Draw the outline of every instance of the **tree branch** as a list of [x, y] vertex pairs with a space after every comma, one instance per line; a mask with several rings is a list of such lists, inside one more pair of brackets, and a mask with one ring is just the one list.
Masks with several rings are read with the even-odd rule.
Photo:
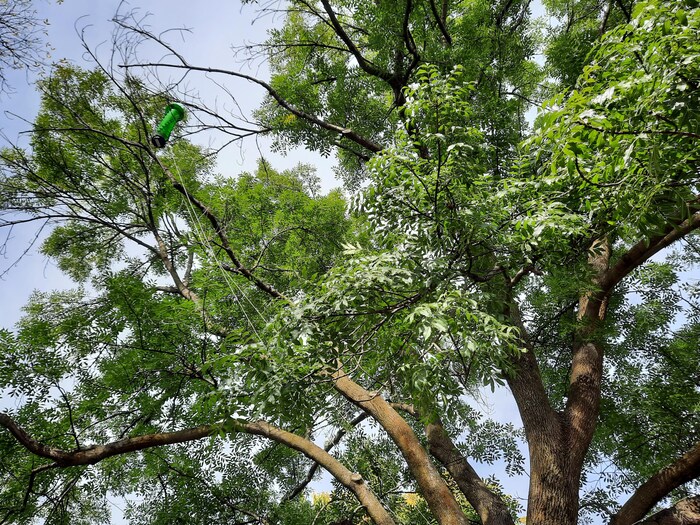
[[441, 421], [437, 420], [426, 426], [426, 433], [428, 440], [429, 451], [448, 471], [457, 484], [461, 491], [478, 514], [483, 525], [513, 525], [513, 520], [508, 509], [502, 499], [486, 485], [466, 459], [457, 448], [447, 433]]
[[[437, 7], [434, 0], [430, 0], [430, 5], [432, 13], [445, 40], [445, 41], [450, 48], [453, 44], [452, 38], [448, 31], [446, 26], [446, 22], [445, 18], [438, 13]], [[443, 7], [446, 7], [445, 3], [443, 3]]]
[[401, 452], [423, 495], [432, 513], [440, 525], [468, 525], [467, 519], [446, 483], [430, 459], [426, 451], [409, 425], [379, 393], [369, 392], [353, 380], [340, 368], [332, 374], [335, 389], [355, 405], [372, 416], [386, 432]]
[[259, 435], [281, 443], [300, 452], [309, 458], [319, 463], [339, 482], [354, 494], [368, 513], [371, 519], [378, 525], [396, 525], [393, 519], [359, 474], [353, 473], [332, 456], [309, 440], [262, 422], [242, 424], [242, 431], [252, 434]]
[[601, 294], [608, 295], [622, 279], [658, 252], [700, 227], [700, 210], [680, 224], [668, 227], [665, 233], [647, 240], [640, 241], [626, 252], [606, 273], [601, 280]]
[[643, 520], [636, 523], [635, 525], [700, 525], [700, 496], [693, 496], [680, 501], [673, 506], [663, 510]]
[[565, 415], [569, 460], [575, 469], [580, 469], [596, 428], [599, 410], [603, 369], [603, 348], [594, 335], [597, 328], [605, 316], [607, 297], [599, 293], [600, 284], [609, 268], [611, 253], [610, 240], [606, 237], [592, 241], [589, 251], [588, 265], [593, 274], [591, 286], [592, 290], [580, 297], [578, 317], [581, 322], [577, 329], [574, 342]]
[[[96, 445], [78, 450], [66, 451], [44, 444], [33, 438], [7, 414], [0, 413], [0, 425], [8, 430], [20, 444], [33, 454], [52, 460], [60, 468], [95, 464], [109, 457], [166, 445], [193, 441], [212, 436], [223, 431], [242, 432], [267, 438], [296, 450], [320, 464], [340, 483], [354, 494], [373, 520], [378, 525], [396, 525], [392, 518], [359, 474], [352, 472], [331, 455], [307, 439], [261, 421], [249, 422], [229, 420], [222, 424], [206, 425], [173, 432], [159, 433], [130, 437], [103, 445]], [[41, 470], [48, 470], [47, 466]]]
[[158, 162], [163, 172], [170, 181], [174, 188], [178, 191], [196, 208], [204, 215], [211, 225], [220, 240], [222, 248], [235, 267], [236, 272], [243, 276], [254, 284], [257, 288], [271, 296], [291, 304], [291, 300], [282, 293], [277, 290], [271, 285], [263, 281], [256, 276], [242, 264], [232, 249], [225, 231], [221, 225], [216, 215], [206, 206], [189, 192], [184, 186], [161, 161], [154, 153], [153, 158]]
[[357, 61], [361, 69], [370, 75], [381, 79], [385, 81], [390, 85], [396, 81], [396, 76], [386, 71], [380, 69], [365, 58], [349, 36], [339, 21], [328, 0], [320, 0], [329, 18], [330, 23], [337, 36], [342, 40]]
[[[660, 470], [639, 487], [611, 520], [611, 525], [631, 525], [641, 519], [660, 501], [676, 488], [688, 482], [700, 477], [700, 441], [695, 446], [670, 464]], [[700, 504], [697, 495], [692, 502], [697, 509]], [[658, 522], [670, 524], [674, 522]]]
[[[448, 471], [457, 484], [461, 491], [480, 516], [483, 525], [513, 525], [513, 520], [507, 508], [500, 497], [487, 486], [455, 445], [445, 430], [442, 423], [439, 419], [426, 425], [426, 435], [428, 439], [428, 446], [430, 454], [438, 460]], [[415, 418], [419, 419], [420, 415], [413, 405], [402, 403], [390, 403], [393, 409], [406, 412]]]
[[94, 464], [107, 458], [113, 456], [154, 447], [191, 441], [210, 436], [216, 433], [220, 427], [216, 425], [205, 425], [175, 432], [153, 434], [128, 438], [112, 442], [105, 445], [95, 445], [71, 451], [66, 451], [46, 445], [32, 438], [25, 430], [6, 414], [0, 413], [0, 425], [8, 430], [26, 449], [34, 454], [51, 460], [61, 467], [77, 466]]
[[[300, 494], [311, 482], [320, 465], [317, 462], [312, 465], [303, 481], [298, 484], [281, 499], [284, 501], [290, 501]], [[324, 451], [329, 452], [333, 448], [339, 444], [342, 439], [347, 433], [346, 429], [340, 429], [331, 440], [324, 447]], [[361, 412], [348, 424], [353, 428], [370, 416], [366, 412]]]

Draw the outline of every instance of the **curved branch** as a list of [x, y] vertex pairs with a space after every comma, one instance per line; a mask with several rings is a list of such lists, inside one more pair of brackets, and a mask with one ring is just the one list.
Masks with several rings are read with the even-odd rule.
[[130, 64], [119, 65], [123, 68], [146, 67], [164, 67], [190, 70], [203, 72], [224, 74], [249, 81], [263, 87], [272, 98], [282, 107], [294, 115], [319, 127], [338, 134], [352, 141], [374, 153], [381, 151], [383, 148], [378, 144], [350, 129], [327, 122], [315, 116], [305, 112], [293, 106], [287, 101], [271, 86], [267, 83], [254, 77], [233, 71], [219, 68], [202, 67], [186, 64], [152, 63]]
[[695, 525], [700, 524], [700, 496], [691, 496], [680, 501], [673, 506], [663, 510], [643, 520], [636, 523], [635, 525]]
[[[695, 446], [673, 462], [660, 470], [639, 487], [611, 520], [611, 525], [631, 525], [641, 519], [660, 501], [676, 488], [688, 482], [700, 477], [700, 441]], [[670, 524], [674, 522], [662, 522]], [[695, 504], [699, 504], [696, 499]]]
[[[65, 451], [42, 443], [32, 437], [7, 414], [0, 413], [0, 426], [6, 428], [20, 444], [33, 454], [52, 460], [56, 466], [61, 468], [95, 464], [109, 457], [166, 445], [193, 441], [212, 436], [222, 432], [242, 432], [267, 438], [296, 450], [323, 466], [336, 480], [353, 493], [372, 519], [378, 525], [395, 525], [394, 521], [360, 475], [351, 471], [331, 455], [307, 439], [264, 422], [250, 422], [230, 420], [220, 424], [205, 425], [173, 432], [157, 433], [126, 438], [103, 445], [98, 445], [71, 451]], [[43, 470], [51, 468], [47, 465]]]
[[120, 64], [120, 68], [127, 69], [135, 67], [167, 67], [192, 71], [222, 74], [249, 81], [260, 86], [282, 107], [296, 116], [329, 131], [336, 133], [355, 142], [374, 153], [381, 151], [382, 147], [376, 143], [347, 128], [327, 122], [313, 115], [307, 113], [293, 106], [286, 100], [269, 84], [257, 78], [230, 70], [195, 66], [188, 63], [184, 56], [157, 36], [142, 28], [128, 24], [122, 19], [115, 19], [116, 24], [126, 30], [131, 31], [155, 42], [167, 49], [180, 63], [176, 64], [152, 63], [130, 64]]
[[609, 294], [618, 283], [631, 272], [664, 248], [679, 240], [700, 227], [700, 211], [696, 211], [692, 216], [681, 223], [667, 228], [665, 233], [647, 240], [640, 241], [628, 250], [606, 273], [601, 280], [601, 292], [605, 295]]
[[404, 42], [412, 58], [410, 64], [407, 68], [403, 76], [403, 81], [405, 84], [413, 70], [417, 67], [420, 61], [420, 56], [413, 36], [410, 29], [410, 16], [413, 9], [413, 4], [412, 0], [406, 0], [406, 7], [403, 20], [402, 31]]
[[[303, 491], [313, 479], [320, 465], [317, 461], [311, 467], [307, 473], [304, 480], [298, 484], [288, 493], [283, 497], [283, 501], [288, 501], [293, 499]], [[347, 434], [347, 430], [341, 428], [335, 435], [331, 441], [324, 446], [324, 450], [328, 452], [333, 448], [339, 444], [343, 437]], [[348, 424], [352, 427], [354, 427], [369, 417], [366, 412], [361, 412]]]
[[[445, 467], [457, 484], [460, 490], [477, 512], [483, 525], [514, 525], [513, 519], [502, 499], [487, 486], [454, 444], [444, 428], [442, 423], [439, 419], [426, 425], [426, 435], [428, 439], [428, 447], [430, 454], [434, 457]], [[406, 412], [417, 418], [421, 417], [412, 405], [397, 403], [390, 403], [393, 408]]]
[[378, 499], [370, 489], [360, 475], [352, 472], [332, 456], [312, 442], [306, 439], [263, 422], [241, 423], [241, 431], [265, 437], [285, 445], [300, 452], [309, 458], [319, 463], [339, 482], [355, 495], [376, 525], [395, 525], [394, 521]]
[[206, 425], [168, 433], [158, 433], [127, 438], [112, 442], [105, 445], [95, 445], [71, 451], [67, 451], [46, 445], [33, 438], [18, 424], [6, 414], [0, 413], [0, 425], [8, 430], [22, 446], [35, 455], [52, 460], [59, 467], [77, 466], [94, 464], [113, 456], [160, 446], [198, 440], [212, 435], [220, 430], [221, 425]]
[[344, 43], [357, 61], [361, 69], [370, 75], [374, 76], [383, 80], [392, 85], [396, 80], [396, 76], [386, 71], [380, 69], [365, 58], [346, 32], [339, 21], [328, 0], [321, 0], [323, 7], [336, 34]]
[[468, 521], [451, 491], [431, 460], [427, 452], [409, 425], [383, 397], [376, 392], [370, 392], [351, 379], [341, 368], [332, 374], [334, 388], [351, 402], [373, 417], [399, 449], [416, 481], [432, 513], [440, 525], [467, 525]]

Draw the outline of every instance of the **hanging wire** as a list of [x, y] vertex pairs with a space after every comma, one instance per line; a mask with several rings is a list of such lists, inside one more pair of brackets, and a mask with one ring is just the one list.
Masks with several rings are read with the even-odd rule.
[[[185, 198], [186, 206], [191, 217], [193, 217], [195, 235], [200, 243], [204, 246], [205, 250], [212, 258], [221, 273], [233, 296], [237, 298], [242, 297], [245, 299], [260, 317], [265, 324], [270, 323], [245, 292], [223, 267], [223, 263], [220, 261], [201, 221], [201, 218], [188, 198]], [[171, 148], [168, 152], [168, 156], [174, 168], [178, 181], [187, 193], [187, 187], [173, 152]], [[248, 323], [260, 342], [265, 343], [242, 304], [241, 309]]]

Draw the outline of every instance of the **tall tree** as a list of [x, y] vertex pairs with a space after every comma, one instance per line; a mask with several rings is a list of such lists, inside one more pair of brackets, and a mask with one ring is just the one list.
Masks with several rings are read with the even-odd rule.
[[[108, 522], [104, 497], [139, 494], [126, 513], [133, 523], [361, 523], [513, 524], [521, 510], [497, 480], [480, 476], [478, 463], [504, 462], [506, 475], [527, 471], [530, 481], [525, 520], [531, 525], [573, 524], [597, 514], [610, 524], [697, 523], [700, 446], [698, 431], [698, 289], [688, 275], [699, 259], [700, 193], [700, 10], [695, 2], [546, 2], [563, 23], [541, 35], [525, 1], [321, 1], [285, 3], [285, 24], [254, 52], [269, 54], [272, 76], [268, 82], [233, 71], [191, 64], [182, 53], [125, 17], [117, 20], [127, 47], [144, 38], [166, 48], [168, 61], [125, 62], [126, 74], [59, 67], [41, 85], [44, 99], [29, 151], [13, 147], [2, 152], [4, 222], [47, 221], [56, 224], [42, 249], [76, 280], [91, 286], [68, 292], [34, 296], [16, 333], [1, 332], [6, 357], [0, 364], [0, 387], [24, 401], [15, 411], [0, 413], [2, 455], [0, 505], [4, 522]], [[234, 137], [270, 133], [280, 148], [302, 145], [324, 153], [338, 151], [340, 173], [354, 193], [348, 205], [339, 191], [321, 197], [312, 167], [280, 172], [261, 161], [256, 172], [232, 179], [214, 175], [210, 155], [177, 136], [162, 154], [147, 142], [158, 112], [178, 88], [153, 92], [134, 73], [142, 68], [173, 69], [235, 77], [259, 85], [269, 96], [252, 120], [236, 121], [189, 98], [190, 132], [211, 124]], [[506, 386], [521, 413], [522, 429], [489, 420], [479, 399], [498, 385]], [[305, 497], [320, 467], [331, 475], [335, 487], [328, 499]], [[530, 132], [524, 112], [542, 96], [548, 96]], [[541, 44], [549, 61], [542, 69], [531, 59]], [[526, 442], [529, 465], [518, 448]]]

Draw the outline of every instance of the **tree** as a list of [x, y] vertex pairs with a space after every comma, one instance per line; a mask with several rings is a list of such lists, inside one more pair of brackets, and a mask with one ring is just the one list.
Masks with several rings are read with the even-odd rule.
[[42, 51], [44, 27], [49, 21], [37, 19], [36, 11], [31, 4], [31, 0], [3, 0], [0, 4], [0, 92], [10, 89], [6, 75], [6, 69], [16, 69], [35, 70], [39, 68], [46, 54]]
[[[541, 37], [525, 2], [290, 1], [284, 23], [257, 52], [269, 53], [272, 77], [269, 83], [232, 71], [190, 64], [176, 49], [125, 17], [117, 19], [127, 48], [140, 39], [161, 43], [171, 59], [137, 62], [127, 51], [123, 72], [59, 67], [40, 85], [44, 96], [30, 149], [10, 148], [2, 152], [4, 222], [48, 221], [56, 225], [41, 249], [86, 288], [33, 297], [16, 334], [4, 331], [0, 386], [24, 401], [16, 411], [0, 413], [3, 482], [0, 503], [4, 522], [104, 523], [106, 494], [140, 495], [126, 512], [133, 523], [361, 523], [513, 524], [520, 510], [497, 480], [479, 477], [476, 462], [504, 461], [507, 475], [527, 470], [531, 481], [526, 510], [528, 525], [572, 524], [598, 514], [611, 524], [697, 522], [700, 443], [698, 432], [698, 292], [688, 273], [699, 260], [700, 10], [695, 2], [547, 2], [551, 11], [565, 22]], [[269, 96], [251, 123], [235, 121], [186, 96], [192, 133], [211, 124], [234, 136], [270, 133], [280, 148], [302, 145], [322, 152], [339, 151], [339, 171], [354, 194], [348, 203], [339, 191], [321, 197], [311, 166], [280, 173], [262, 161], [256, 172], [233, 179], [213, 175], [211, 155], [179, 136], [163, 154], [152, 150], [147, 139], [162, 106], [177, 93], [178, 84], [152, 91], [136, 71], [150, 68], [152, 81], [163, 68], [236, 77], [259, 85]], [[496, 385], [507, 385], [521, 415], [523, 430], [489, 420], [477, 400]], [[320, 466], [333, 478], [334, 490], [328, 498], [305, 498]], [[531, 102], [546, 97], [532, 132], [523, 117]], [[541, 39], [549, 62], [543, 69], [530, 60]], [[522, 439], [529, 448], [528, 466], [518, 448]]]

